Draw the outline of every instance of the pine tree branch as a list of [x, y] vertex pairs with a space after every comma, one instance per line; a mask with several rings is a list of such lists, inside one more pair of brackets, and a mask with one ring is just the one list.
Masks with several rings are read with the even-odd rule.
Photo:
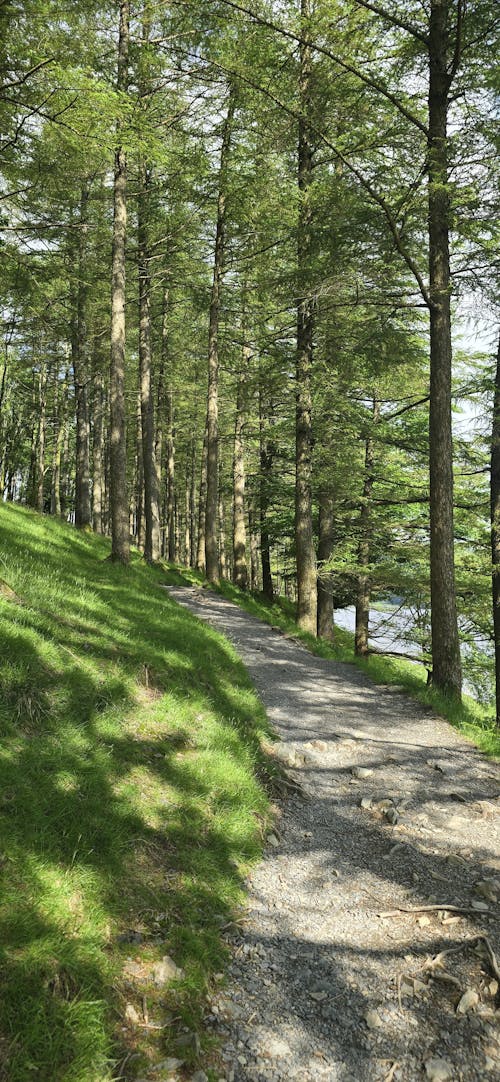
[[[407, 250], [400, 233], [394, 213], [385, 199], [364, 175], [340, 150], [330, 139], [306, 118], [311, 132], [318, 138], [334, 153], [347, 169], [357, 180], [370, 197], [382, 210], [385, 216], [395, 243], [396, 248], [414, 277], [426, 307], [430, 308], [430, 296], [422, 275], [419, 270], [416, 262], [412, 256]], [[305, 120], [301, 113], [283, 102], [268, 87], [263, 87], [248, 77], [213, 60], [198, 56], [198, 58], [228, 75], [236, 77], [256, 91], [262, 94], [290, 116], [297, 120]]]
[[354, 0], [358, 5], [380, 16], [390, 23], [406, 31], [422, 43], [427, 46], [429, 41], [428, 35], [413, 23], [401, 18], [392, 12], [388, 11], [379, 5], [373, 3], [368, 0]]
[[18, 87], [23, 85], [37, 72], [48, 65], [54, 62], [55, 57], [52, 57], [45, 60], [41, 61], [33, 67], [21, 77], [15, 80], [12, 80], [0, 87], [0, 98], [2, 98], [4, 90], [9, 91], [13, 88]]
[[331, 60], [346, 72], [355, 76], [365, 85], [383, 96], [413, 125], [428, 138], [428, 128], [417, 116], [403, 105], [396, 96], [377, 80], [372, 78], [356, 67], [348, 63], [325, 46], [286, 29], [233, 0], [220, 0], [224, 5], [249, 17], [259, 25], [263, 26], [300, 45], [306, 45], [313, 50]]
[[409, 404], [405, 406], [393, 413], [389, 415], [380, 417], [382, 422], [390, 421], [415, 408], [430, 401], [430, 397], [428, 394], [427, 396]]

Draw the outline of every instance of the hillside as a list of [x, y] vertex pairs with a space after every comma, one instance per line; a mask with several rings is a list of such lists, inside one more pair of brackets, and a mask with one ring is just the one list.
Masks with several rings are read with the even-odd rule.
[[[229, 919], [241, 897], [241, 872], [258, 855], [268, 802], [260, 781], [269, 769], [260, 748], [267, 721], [232, 646], [172, 603], [161, 588], [162, 570], [149, 568], [137, 554], [127, 570], [108, 561], [109, 542], [16, 506], [3, 504], [0, 511], [1, 601], [0, 719], [1, 723], [2, 994], [0, 998], [0, 1078], [21, 1082], [31, 1077], [52, 1082], [103, 1082], [118, 1077], [137, 1077], [145, 1067], [173, 1053], [184, 1036], [182, 1059], [196, 1060], [196, 1033], [204, 997], [224, 962], [219, 930]], [[182, 971], [166, 984], [158, 964], [168, 955]]]

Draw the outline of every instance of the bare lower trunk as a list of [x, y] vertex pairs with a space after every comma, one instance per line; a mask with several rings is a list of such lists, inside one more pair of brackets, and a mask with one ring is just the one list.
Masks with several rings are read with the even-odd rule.
[[57, 368], [54, 377], [53, 405], [54, 413], [54, 436], [52, 460], [51, 496], [50, 503], [50, 513], [57, 516], [61, 516], [61, 459], [64, 436], [64, 420], [65, 402], [59, 391], [59, 374]]
[[495, 665], [496, 717], [496, 724], [500, 729], [500, 339], [499, 339], [496, 368], [491, 447], [491, 472], [490, 493], [491, 527], [492, 579], [492, 595]]
[[198, 541], [196, 559], [196, 569], [204, 575], [206, 562], [205, 541], [206, 494], [207, 486], [207, 436], [205, 432], [202, 450], [199, 497], [198, 526]]
[[261, 373], [261, 379], [259, 389], [259, 426], [260, 448], [259, 495], [259, 523], [260, 527], [262, 580], [262, 591], [265, 597], [271, 602], [274, 597], [274, 590], [271, 569], [271, 554], [268, 518], [272, 480], [272, 472], [275, 453], [275, 446], [269, 435], [269, 430], [272, 426], [272, 403], [269, 407], [269, 417], [264, 406], [263, 378]]
[[4, 433], [4, 425], [3, 421], [4, 413], [4, 403], [6, 395], [8, 360], [8, 341], [6, 336], [4, 360], [2, 366], [0, 380], [0, 500], [3, 499], [6, 477], [6, 443]]
[[[66, 406], [65, 408], [63, 430], [61, 465], [60, 495], [61, 511], [62, 516], [67, 515], [68, 506], [70, 499], [70, 472], [69, 467], [70, 429], [69, 420]], [[67, 391], [70, 381], [69, 370], [67, 367], [65, 377], [65, 396], [67, 399]]]
[[220, 568], [220, 575], [222, 579], [226, 579], [227, 577], [226, 542], [225, 516], [224, 503], [222, 493], [219, 496], [218, 512], [219, 526], [219, 546]]
[[47, 376], [45, 364], [41, 361], [39, 375], [39, 419], [36, 464], [36, 507], [39, 512], [44, 512], [44, 490], [45, 468], [46, 430], [46, 390]]
[[87, 210], [89, 194], [88, 185], [84, 183], [81, 193], [78, 238], [77, 269], [77, 280], [74, 299], [74, 314], [72, 322], [71, 347], [76, 403], [76, 457], [75, 480], [75, 526], [82, 528], [89, 528], [91, 521], [90, 480], [90, 426], [88, 392], [89, 384], [89, 375], [87, 329], [87, 300], [88, 288], [86, 283], [87, 269], [86, 265], [88, 220]]
[[160, 531], [158, 478], [155, 453], [154, 430], [154, 404], [152, 380], [151, 329], [151, 283], [148, 226], [150, 182], [150, 171], [143, 162], [140, 169], [140, 194], [138, 208], [139, 286], [139, 335], [140, 395], [141, 411], [145, 530], [144, 557], [150, 563], [159, 560]]
[[[295, 535], [297, 574], [297, 621], [300, 627], [315, 636], [317, 632], [317, 576], [312, 523], [312, 417], [311, 372], [312, 367], [314, 320], [309, 278], [312, 248], [312, 214], [310, 196], [310, 186], [312, 181], [313, 155], [309, 118], [311, 107], [311, 50], [307, 41], [303, 40], [300, 46], [300, 70], [299, 89], [301, 104], [301, 117], [299, 122], [298, 169], [299, 204], [298, 241], [297, 252], [300, 295], [297, 302], [296, 408], [296, 477], [295, 500]], [[301, 17], [304, 34], [309, 34], [310, 0], [301, 0]]]
[[165, 402], [165, 380], [169, 362], [168, 353], [169, 289], [164, 289], [162, 304], [161, 341], [160, 363], [156, 396], [156, 435], [155, 448], [157, 479], [160, 504], [159, 514], [160, 520], [160, 544], [161, 554], [165, 559], [168, 553], [166, 472], [163, 459], [165, 448], [164, 442], [166, 413]]
[[430, 533], [433, 684], [459, 700], [461, 696], [461, 666], [457, 616], [454, 565], [453, 460], [451, 414], [451, 382], [452, 360], [450, 302], [451, 283], [449, 253], [450, 208], [449, 202], [447, 148], [447, 117], [449, 85], [447, 46], [448, 32], [447, 21], [449, 5], [441, 0], [432, 0], [429, 33], [429, 54], [430, 64], [429, 97], [428, 184], [430, 314]]
[[233, 583], [242, 590], [246, 590], [248, 586], [248, 573], [246, 551], [245, 495], [245, 468], [243, 435], [245, 419], [245, 395], [246, 369], [252, 352], [245, 346], [243, 352], [243, 366], [238, 379], [234, 441], [233, 468]]
[[196, 444], [194, 434], [191, 438], [190, 453], [190, 479], [189, 490], [190, 494], [189, 515], [189, 563], [191, 567], [195, 567], [196, 557]]
[[92, 501], [93, 529], [100, 534], [104, 533], [104, 397], [103, 374], [97, 364], [94, 372], [93, 405], [93, 478]]
[[173, 391], [170, 384], [167, 391], [166, 454], [166, 474], [167, 496], [166, 515], [167, 521], [168, 555], [169, 561], [175, 561], [177, 557], [176, 550], [175, 505], [176, 494], [175, 489], [175, 440], [173, 406]]
[[[365, 441], [365, 460], [363, 490], [358, 527], [359, 534], [357, 555], [358, 577], [356, 604], [355, 645], [355, 655], [360, 656], [367, 656], [368, 652], [369, 626], [369, 616], [371, 593], [371, 581], [369, 571], [371, 552], [371, 535], [372, 521], [371, 501], [374, 479], [374, 452], [373, 439], [370, 434]], [[378, 423], [380, 413], [377, 399], [373, 399], [373, 424]]]
[[[125, 292], [127, 207], [126, 184], [126, 155], [123, 146], [118, 146], [115, 152], [115, 161], [113, 199], [114, 207], [112, 253], [112, 301], [111, 324], [110, 399], [110, 499], [112, 542], [111, 560], [127, 564], [130, 558], [129, 515], [127, 488], [126, 419], [125, 384]], [[119, 51], [117, 89], [124, 92], [127, 87], [129, 28], [129, 0], [120, 0]]]
[[218, 347], [218, 338], [221, 286], [222, 286], [225, 242], [226, 196], [227, 175], [233, 118], [235, 106], [235, 90], [231, 85], [227, 113], [224, 126], [221, 152], [213, 276], [209, 321], [207, 414], [207, 478], [205, 532], [205, 557], [207, 578], [215, 584], [219, 579], [218, 525], [218, 439], [219, 354]]
[[143, 457], [142, 444], [142, 425], [140, 391], [139, 387], [137, 399], [136, 422], [135, 467], [134, 499], [130, 514], [130, 534], [135, 535], [137, 545], [144, 553], [145, 537]]
[[259, 588], [259, 541], [257, 529], [257, 517], [252, 506], [249, 506], [249, 536], [250, 558], [250, 589], [257, 592]]
[[324, 569], [332, 557], [334, 541], [334, 504], [332, 496], [324, 490], [320, 493], [319, 510], [318, 572], [318, 585], [317, 635], [328, 640], [333, 640], [333, 589], [331, 572]]
[[190, 565], [190, 479], [190, 465], [189, 458], [186, 462], [186, 467], [184, 491], [185, 514], [184, 529], [184, 540], [182, 560], [186, 567]]

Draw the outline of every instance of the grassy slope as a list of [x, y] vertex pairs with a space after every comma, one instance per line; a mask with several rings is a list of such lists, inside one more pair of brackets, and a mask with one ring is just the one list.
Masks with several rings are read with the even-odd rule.
[[[175, 1052], [172, 1041], [182, 1025], [196, 1030], [205, 993], [224, 960], [219, 931], [241, 899], [241, 872], [258, 853], [268, 805], [262, 782], [268, 768], [260, 746], [267, 722], [245, 672], [228, 642], [172, 603], [158, 584], [166, 577], [135, 557], [129, 570], [105, 562], [109, 543], [18, 507], [0, 505], [0, 576], [23, 602], [0, 590], [0, 857], [3, 879], [0, 915], [0, 1078], [15, 1082], [104, 1082], [116, 1076], [122, 1062], [124, 1077], [144, 1075], [148, 1064]], [[159, 991], [151, 980], [151, 966], [167, 953], [185, 970], [182, 981]], [[138, 1025], [126, 1023], [127, 1003], [137, 1009]], [[146, 1029], [143, 1006], [152, 1025], [162, 1028]]]
[[496, 728], [490, 712], [465, 695], [460, 706], [426, 685], [426, 672], [422, 666], [394, 658], [372, 655], [367, 660], [354, 658], [354, 635], [340, 628], [335, 628], [335, 644], [313, 637], [299, 629], [295, 623], [293, 606], [282, 598], [270, 605], [262, 597], [243, 593], [228, 583], [222, 583], [220, 589], [223, 594], [254, 615], [280, 628], [285, 633], [297, 638], [314, 653], [320, 656], [355, 664], [364, 671], [378, 684], [388, 684], [401, 686], [421, 702], [431, 707], [448, 720], [468, 738], [488, 755], [500, 757], [500, 734]]

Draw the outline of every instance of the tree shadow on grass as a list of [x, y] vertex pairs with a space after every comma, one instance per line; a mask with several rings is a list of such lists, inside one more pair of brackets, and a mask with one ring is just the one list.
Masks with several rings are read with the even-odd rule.
[[[16, 720], [2, 740], [2, 808], [5, 872], [1, 926], [3, 945], [1, 1031], [16, 1038], [10, 1050], [7, 1076], [11, 1082], [20, 1082], [34, 1063], [39, 1078], [82, 1077], [106, 1077], [103, 1065], [112, 1052], [106, 1029], [113, 983], [130, 948], [109, 936], [109, 928], [140, 930], [141, 954], [146, 965], [170, 950], [185, 970], [188, 983], [198, 987], [221, 961], [219, 931], [237, 900], [240, 880], [236, 865], [257, 855], [257, 831], [231, 815], [241, 806], [241, 788], [218, 775], [219, 793], [214, 800], [214, 779], [207, 766], [207, 779], [193, 764], [192, 732], [159, 732], [155, 739], [124, 733], [119, 724], [103, 729], [91, 706], [103, 690], [86, 674], [70, 672], [68, 695], [62, 695], [58, 673], [58, 699], [64, 703], [63, 717], [44, 711], [34, 732], [32, 723], [27, 733]], [[39, 673], [40, 657], [25, 644], [24, 657], [31, 679]], [[237, 754], [246, 737], [228, 725], [229, 758]], [[192, 994], [175, 999], [176, 1010], [190, 1017]], [[44, 693], [50, 703], [50, 677], [43, 662]], [[123, 687], [117, 685], [119, 708], [124, 706]], [[246, 804], [258, 803], [250, 785]], [[68, 702], [79, 706], [69, 722]], [[128, 988], [128, 997], [140, 996], [140, 980], [137, 989]], [[78, 1076], [78, 1063], [88, 1061]]]
[[[3, 606], [1, 675], [6, 692], [1, 705], [0, 807], [4, 880], [0, 932], [2, 946], [0, 1014], [0, 1068], [8, 1082], [23, 1082], [32, 1075], [47, 1082], [105, 1082], [132, 1048], [146, 1058], [126, 1061], [132, 1078], [152, 1051], [140, 1033], [123, 1026], [126, 1001], [141, 1009], [143, 994], [148, 997], [150, 1018], [159, 1025], [168, 1010], [191, 1026], [198, 1023], [210, 973], [221, 966], [220, 926], [228, 922], [241, 890], [240, 865], [258, 855], [258, 815], [264, 814], [265, 797], [252, 775], [253, 768], [266, 767], [259, 740], [266, 727], [241, 666], [216, 636], [173, 607], [156, 586], [156, 575], [146, 568], [121, 569], [95, 564], [94, 539], [72, 535], [45, 559], [46, 592], [41, 578], [32, 584], [24, 606]], [[186, 974], [178, 988], [154, 989], [151, 966], [165, 953], [171, 953]], [[132, 950], [143, 971], [123, 984], [122, 970]], [[158, 1058], [166, 1054], [168, 1030], [157, 1032]], [[45, 546], [37, 541], [28, 553], [36, 566]], [[52, 589], [52, 569], [57, 576], [57, 590]], [[59, 567], [65, 551], [69, 564]], [[75, 543], [79, 574], [75, 577]]]

